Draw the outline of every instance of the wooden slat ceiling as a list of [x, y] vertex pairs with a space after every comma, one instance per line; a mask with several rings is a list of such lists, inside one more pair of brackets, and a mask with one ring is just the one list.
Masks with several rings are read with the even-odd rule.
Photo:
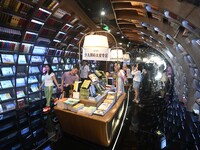
[[[175, 34], [176, 36], [177, 31], [181, 28], [188, 31], [196, 37], [199, 38], [200, 34], [200, 8], [195, 5], [191, 4], [187, 2], [183, 2], [176, 0], [148, 0], [132, 1], [134, 0], [110, 0], [117, 24], [122, 33], [131, 41], [137, 41], [143, 43], [147, 42], [147, 38], [157, 41], [154, 37], [155, 34], [159, 35], [163, 38], [166, 38], [167, 34], [171, 35], [172, 38]], [[182, 26], [184, 20], [188, 22], [188, 27]], [[140, 32], [147, 33], [147, 37], [143, 37], [145, 36]], [[196, 14], [193, 13], [196, 12]], [[155, 43], [158, 44], [160, 43]]]

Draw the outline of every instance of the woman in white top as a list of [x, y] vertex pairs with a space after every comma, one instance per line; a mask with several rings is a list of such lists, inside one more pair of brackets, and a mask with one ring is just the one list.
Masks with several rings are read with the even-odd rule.
[[42, 86], [44, 85], [45, 86], [44, 90], [46, 101], [46, 107], [42, 110], [45, 112], [50, 110], [50, 103], [53, 91], [54, 82], [59, 90], [59, 88], [60, 88], [56, 79], [55, 74], [54, 74], [50, 64], [47, 64], [45, 67], [46, 70], [45, 73], [44, 79], [41, 85], [40, 86], [40, 90], [42, 90]]
[[132, 72], [131, 73], [133, 76], [133, 87], [135, 94], [134, 100], [133, 101], [137, 103], [139, 103], [139, 93], [140, 83], [142, 78], [142, 74], [140, 70], [139, 68], [138, 70], [138, 65], [136, 65], [132, 67]]
[[117, 91], [124, 92], [124, 83], [127, 82], [127, 77], [126, 79], [125, 71], [122, 69], [120, 69], [120, 64], [118, 64], [115, 68], [115, 70], [117, 74], [116, 85]]

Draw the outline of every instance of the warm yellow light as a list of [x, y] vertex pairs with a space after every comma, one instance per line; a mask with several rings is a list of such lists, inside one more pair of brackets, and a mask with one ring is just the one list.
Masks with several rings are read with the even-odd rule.
[[107, 37], [102, 35], [87, 35], [86, 37], [85, 35], [83, 46], [83, 48], [109, 48], [108, 41]]

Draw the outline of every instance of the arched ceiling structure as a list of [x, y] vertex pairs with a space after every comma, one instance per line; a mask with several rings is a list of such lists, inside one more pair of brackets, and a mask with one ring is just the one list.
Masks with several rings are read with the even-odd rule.
[[200, 44], [200, 0], [127, 0], [100, 0], [96, 6], [89, 0], [85, 6], [85, 0], [77, 0], [81, 6], [93, 21], [97, 24], [100, 20], [99, 13], [102, 8], [98, 8], [103, 6], [108, 13], [104, 18], [104, 22], [110, 25], [113, 34], [117, 37], [116, 33], [119, 29], [120, 35], [125, 36], [126, 42], [130, 42], [132, 46], [125, 49], [132, 53], [136, 52], [142, 46], [144, 49], [145, 53], [152, 52], [156, 52], [164, 57], [172, 64], [175, 76], [175, 89], [180, 101], [184, 96], [188, 101], [187, 105], [190, 112], [198, 94], [200, 98], [200, 77], [200, 63], [199, 59], [200, 53], [199, 54]]

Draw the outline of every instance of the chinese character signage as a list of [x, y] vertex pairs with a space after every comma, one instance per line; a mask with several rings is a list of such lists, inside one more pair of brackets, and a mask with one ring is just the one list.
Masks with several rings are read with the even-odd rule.
[[82, 59], [85, 60], [92, 60], [103, 61], [107, 61], [109, 57], [109, 50], [106, 48], [83, 48], [83, 52], [82, 55], [83, 53]]

